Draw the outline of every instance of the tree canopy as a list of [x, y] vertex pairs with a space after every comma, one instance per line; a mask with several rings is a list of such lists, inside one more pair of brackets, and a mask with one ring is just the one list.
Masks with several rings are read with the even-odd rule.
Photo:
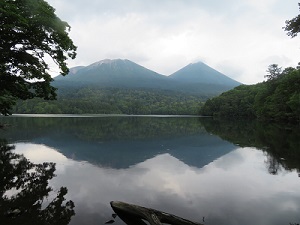
[[56, 101], [47, 101], [35, 98], [24, 101], [18, 101], [13, 110], [11, 111], [14, 113], [36, 113], [41, 114], [46, 113], [61, 114], [59, 113], [70, 114], [150, 114], [154, 115], [161, 114], [165, 114], [174, 115], [178, 114], [183, 115], [195, 115], [199, 113], [200, 107], [207, 98], [206, 96], [192, 95], [180, 92], [155, 89], [136, 89], [114, 88], [101, 88], [88, 86], [81, 88], [69, 88], [59, 87]]
[[69, 71], [66, 61], [69, 58], [75, 59], [76, 55], [76, 48], [69, 36], [70, 26], [56, 16], [55, 9], [43, 0], [1, 0], [0, 3], [0, 100], [0, 113], [6, 115], [10, 114], [10, 112], [17, 99], [30, 99], [35, 97], [39, 97], [48, 100], [56, 98], [55, 88], [49, 83], [53, 80], [49, 73], [49, 66], [46, 61], [45, 57], [51, 58], [56, 63], [60, 70], [62, 75], [66, 75]]
[[242, 85], [220, 95], [207, 101], [201, 109], [201, 114], [203, 115], [220, 117], [231, 118], [258, 118], [264, 120], [287, 121], [294, 122], [300, 120], [300, 70], [290, 67], [282, 71], [276, 78], [270, 79], [268, 81], [254, 85]]
[[282, 74], [282, 70], [281, 67], [280, 67], [276, 64], [273, 64], [269, 65], [269, 66], [266, 72], [268, 73], [265, 75], [265, 79], [266, 78], [269, 80], [273, 80], [277, 78]]
[[[292, 37], [292, 38], [297, 36], [297, 35], [300, 31], [300, 15], [299, 15], [290, 20], [286, 20], [286, 22], [285, 20], [286, 26], [282, 28], [287, 32], [287, 35]], [[300, 11], [300, 3], [298, 3], [299, 9]]]

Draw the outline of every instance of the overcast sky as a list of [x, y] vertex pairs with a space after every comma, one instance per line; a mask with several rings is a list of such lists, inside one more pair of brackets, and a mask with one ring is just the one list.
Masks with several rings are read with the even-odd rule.
[[48, 0], [46, 1], [56, 9], [56, 14], [63, 20], [67, 21], [71, 27], [70, 36], [78, 47], [77, 58], [69, 62], [70, 67], [82, 65], [86, 66], [94, 62], [104, 59], [128, 59], [156, 72], [166, 75], [170, 75], [190, 63], [201, 61], [230, 77], [246, 84], [251, 84], [263, 81], [266, 69], [272, 63], [278, 64], [284, 68], [290, 66], [295, 67], [300, 60], [300, 36], [292, 39], [282, 29], [285, 24], [285, 20], [291, 19], [299, 14], [297, 0], [90, 0], [86, 1], [80, 0]]

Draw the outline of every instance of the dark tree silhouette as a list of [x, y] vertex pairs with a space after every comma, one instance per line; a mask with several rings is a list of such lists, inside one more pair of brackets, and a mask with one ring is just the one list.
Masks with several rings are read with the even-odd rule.
[[266, 72], [268, 73], [265, 76], [263, 76], [269, 80], [273, 80], [278, 78], [282, 73], [282, 68], [280, 67], [276, 64], [273, 64], [269, 65], [269, 66]]
[[[286, 20], [286, 22], [285, 20], [286, 26], [282, 28], [287, 32], [287, 35], [292, 37], [293, 38], [297, 36], [300, 31], [300, 15], [299, 15], [295, 17], [290, 20]], [[300, 3], [298, 3], [298, 6], [300, 10]]]
[[62, 187], [57, 191], [57, 195], [51, 201], [49, 196], [53, 194], [53, 189], [49, 186], [49, 182], [55, 175], [55, 164], [53, 163], [34, 164], [22, 155], [13, 152], [14, 146], [8, 144], [6, 140], [0, 139], [0, 210], [0, 218], [1, 224], [21, 224], [25, 225], [29, 224], [42, 225], [65, 225], [69, 223], [73, 215], [75, 215], [74, 204], [71, 200], [66, 202], [64, 197], [67, 193], [67, 187]]
[[69, 24], [61, 20], [55, 13], [55, 9], [43, 0], [1, 0], [0, 3], [0, 94], [0, 114], [7, 115], [11, 113], [12, 106], [16, 103], [16, 100], [20, 99], [24, 100], [36, 97], [42, 98], [46, 100], [51, 100], [56, 98], [55, 88], [51, 84], [52, 78], [49, 73], [49, 67], [46, 58], [46, 56], [54, 61], [61, 71], [61, 75], [66, 75], [69, 71], [66, 60], [69, 58], [74, 59], [76, 55], [76, 48], [69, 36], [69, 32], [70, 28]]

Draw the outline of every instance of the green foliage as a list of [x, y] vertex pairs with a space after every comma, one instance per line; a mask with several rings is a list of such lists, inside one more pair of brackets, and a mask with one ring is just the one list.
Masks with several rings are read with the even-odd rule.
[[291, 68], [287, 68], [275, 78], [270, 79], [266, 82], [261, 83], [254, 85], [242, 85], [222, 94], [219, 96], [207, 101], [200, 111], [202, 115], [221, 117], [257, 118], [265, 120], [276, 120], [299, 121], [300, 103], [300, 70]]
[[[292, 38], [297, 36], [297, 35], [300, 31], [300, 15], [297, 16], [290, 20], [288, 20], [284, 23], [286, 23], [286, 27], [285, 25], [284, 29], [287, 33], [287, 35], [292, 37]], [[300, 10], [300, 3], [298, 3], [299, 8]]]
[[166, 114], [170, 115], [179, 114], [195, 115], [199, 113], [200, 107], [205, 99], [198, 96], [184, 94], [180, 92], [146, 89], [135, 89], [113, 88], [107, 88], [85, 87], [87, 88], [71, 89], [59, 89], [58, 94], [58, 100], [54, 102], [52, 101], [44, 101], [39, 99], [35, 99], [24, 101], [20, 101], [16, 106], [14, 110], [15, 113], [55, 113], [76, 114], [80, 114], [84, 113], [89, 114], [151, 114]]
[[200, 111], [202, 115], [210, 116], [227, 117], [254, 117], [254, 114], [252, 106], [254, 101], [255, 91], [251, 86], [241, 85], [227, 92], [225, 92], [219, 96], [214, 98], [207, 101]]
[[36, 97], [47, 99], [56, 99], [55, 88], [49, 84], [53, 80], [48, 72], [49, 68], [45, 60], [46, 56], [53, 59], [60, 69], [62, 74], [65, 75], [69, 72], [66, 62], [67, 58], [75, 58], [76, 54], [76, 48], [68, 35], [70, 27], [66, 22], [62, 21], [56, 16], [55, 11], [48, 3], [43, 0], [1, 0], [0, 5], [0, 106], [0, 113], [5, 115], [9, 114], [12, 107], [17, 99], [30, 99]]

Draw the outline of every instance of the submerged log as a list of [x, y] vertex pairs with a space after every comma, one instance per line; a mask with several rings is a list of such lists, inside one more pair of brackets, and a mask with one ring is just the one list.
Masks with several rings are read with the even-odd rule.
[[125, 203], [123, 202], [114, 201], [110, 202], [112, 208], [119, 217], [128, 225], [148, 225], [142, 220], [148, 221], [150, 225], [162, 225], [162, 223], [177, 225], [203, 225], [203, 224], [190, 221], [174, 215], [153, 209], [131, 204]]

